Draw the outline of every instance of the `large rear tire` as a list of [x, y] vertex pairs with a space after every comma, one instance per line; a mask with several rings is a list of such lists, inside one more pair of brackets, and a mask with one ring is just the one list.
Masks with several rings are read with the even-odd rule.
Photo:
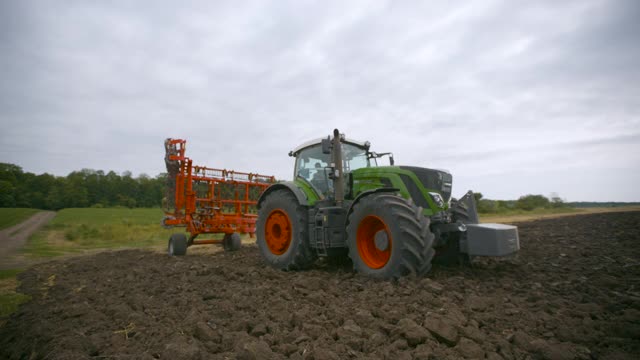
[[416, 207], [413, 203], [398, 196], [386, 194], [373, 194], [362, 199], [354, 205], [353, 211], [349, 217], [346, 229], [349, 255], [353, 262], [355, 270], [369, 276], [388, 279], [411, 275], [423, 276], [431, 269], [431, 261], [434, 255], [433, 245], [434, 237], [429, 228], [429, 219], [422, 214], [422, 208]]
[[185, 234], [179, 233], [175, 233], [170, 236], [168, 247], [168, 256], [182, 256], [186, 255], [188, 245], [187, 244], [187, 239]]
[[267, 195], [259, 210], [256, 233], [258, 246], [264, 259], [275, 268], [283, 270], [297, 270], [309, 268], [317, 258], [316, 254], [310, 246], [308, 238], [307, 211], [305, 207], [299, 204], [297, 199], [289, 190], [277, 190]]

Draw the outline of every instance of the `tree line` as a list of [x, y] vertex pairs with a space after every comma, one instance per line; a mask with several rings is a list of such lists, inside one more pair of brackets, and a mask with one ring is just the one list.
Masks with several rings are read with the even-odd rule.
[[504, 213], [515, 210], [519, 210], [530, 211], [536, 209], [566, 208], [570, 205], [565, 202], [556, 194], [552, 194], [549, 198], [542, 195], [538, 195], [530, 194], [519, 197], [517, 200], [492, 200], [483, 198], [482, 193], [474, 193], [478, 212], [483, 213]]
[[132, 208], [137, 207], [160, 207], [166, 182], [166, 174], [161, 174], [152, 178], [144, 173], [134, 178], [129, 170], [119, 174], [112, 171], [106, 173], [102, 170], [84, 169], [72, 172], [65, 177], [55, 176], [47, 173], [38, 175], [29, 172], [25, 172], [17, 165], [5, 163], [0, 163], [0, 207], [19, 207], [58, 210], [63, 208], [80, 207], [111, 207], [120, 206]]
[[[132, 208], [137, 207], [161, 207], [167, 181], [167, 174], [163, 173], [153, 178], [144, 173], [134, 178], [129, 170], [119, 174], [112, 171], [106, 173], [102, 170], [84, 169], [72, 172], [65, 177], [55, 176], [47, 173], [38, 175], [24, 171], [17, 165], [0, 162], [0, 207], [18, 207], [56, 210], [75, 207], [113, 207], [120, 206]], [[538, 208], [555, 208], [570, 206], [554, 193], [550, 198], [541, 195], [525, 195], [516, 200], [495, 200], [485, 199], [481, 193], [475, 193], [478, 211], [482, 213], [499, 213], [514, 210], [532, 210]]]

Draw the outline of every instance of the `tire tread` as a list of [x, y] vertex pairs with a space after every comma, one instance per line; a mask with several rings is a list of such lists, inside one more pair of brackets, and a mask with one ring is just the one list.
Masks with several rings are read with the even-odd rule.
[[[380, 208], [388, 208], [392, 217], [391, 221], [396, 223], [399, 228], [398, 233], [402, 234], [402, 239], [394, 238], [393, 246], [401, 246], [399, 259], [396, 264], [388, 264], [384, 267], [390, 266], [389, 271], [377, 276], [383, 277], [396, 278], [409, 275], [418, 276], [424, 276], [431, 268], [431, 261], [434, 255], [433, 244], [434, 237], [429, 228], [429, 219], [422, 214], [422, 208], [414, 205], [412, 201], [394, 195], [384, 194], [374, 195], [363, 199], [355, 205], [353, 210], [348, 219], [347, 227], [349, 254], [356, 270], [376, 276], [376, 272], [365, 266], [358, 268], [359, 255], [354, 237], [357, 229], [357, 224], [353, 223], [355, 216], [361, 216], [360, 212], [370, 208], [376, 210]], [[394, 261], [393, 256], [389, 261]]]
[[[305, 207], [299, 204], [297, 198], [290, 191], [282, 189], [274, 191], [265, 199], [259, 211], [259, 226], [261, 221], [266, 221], [265, 217], [273, 209], [269, 209], [270, 203], [279, 200], [295, 204], [295, 214], [290, 214], [290, 221], [297, 223], [298, 232], [292, 235], [292, 242], [289, 246], [293, 248], [294, 253], [287, 256], [282, 255], [278, 256], [271, 254], [265, 242], [264, 235], [258, 231], [258, 242], [263, 256], [272, 267], [288, 271], [309, 269], [316, 259], [316, 255], [309, 243], [307, 225], [306, 221], [307, 217], [307, 211]], [[294, 245], [293, 241], [300, 241]]]

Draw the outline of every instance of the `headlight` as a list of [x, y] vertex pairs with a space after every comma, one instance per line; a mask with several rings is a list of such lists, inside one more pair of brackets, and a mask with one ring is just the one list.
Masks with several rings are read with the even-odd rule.
[[430, 192], [429, 194], [438, 207], [443, 208], [445, 203], [442, 197], [439, 193]]

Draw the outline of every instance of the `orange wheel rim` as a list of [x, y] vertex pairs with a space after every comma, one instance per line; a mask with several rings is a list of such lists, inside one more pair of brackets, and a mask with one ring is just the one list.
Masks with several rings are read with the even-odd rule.
[[275, 209], [268, 215], [265, 225], [265, 238], [267, 246], [272, 253], [276, 255], [282, 255], [287, 251], [290, 245], [292, 237], [292, 232], [291, 223], [287, 214], [282, 209]]
[[[391, 235], [386, 225], [381, 219], [376, 216], [370, 215], [363, 219], [358, 226], [356, 237], [357, 246], [360, 257], [367, 266], [373, 269], [379, 269], [386, 265], [389, 260], [391, 255], [392, 243]], [[376, 236], [379, 242], [376, 245]]]

